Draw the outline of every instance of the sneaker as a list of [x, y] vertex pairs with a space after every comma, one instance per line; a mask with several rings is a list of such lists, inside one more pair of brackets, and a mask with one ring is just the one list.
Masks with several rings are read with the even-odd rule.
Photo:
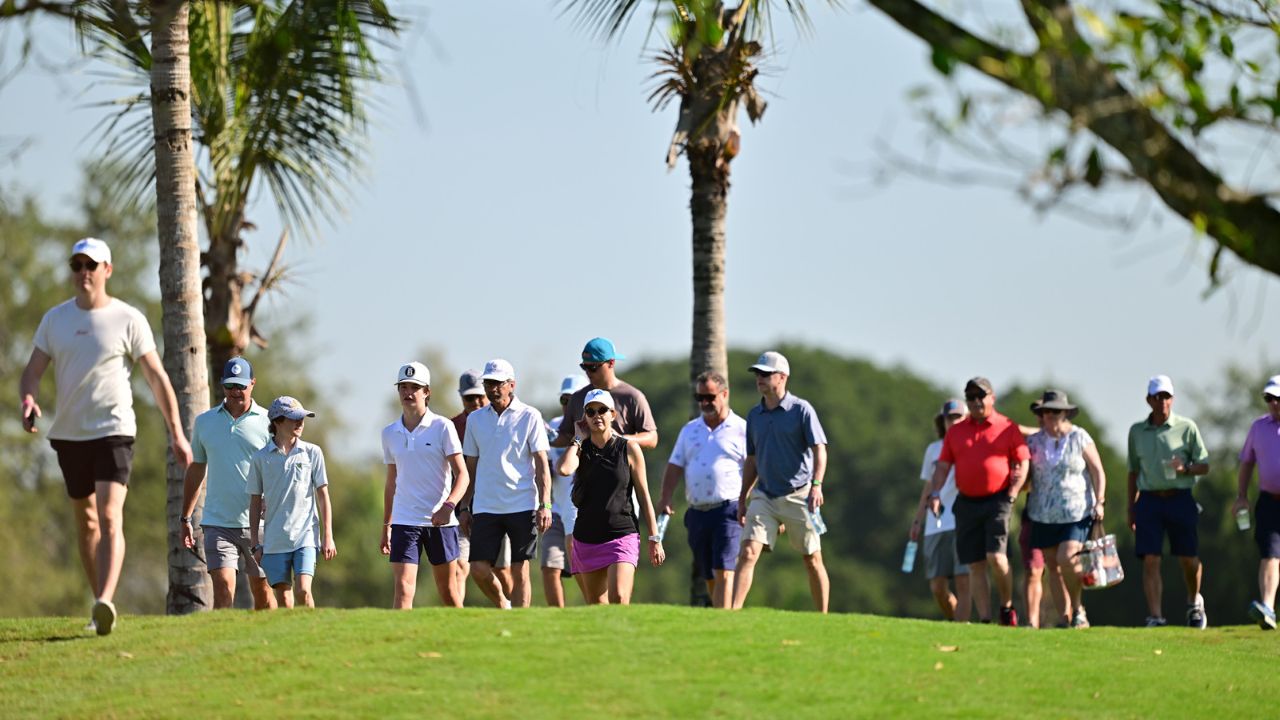
[[96, 632], [96, 624], [91, 617], [88, 623], [81, 629], [88, 632]]
[[109, 635], [112, 631], [117, 619], [117, 612], [113, 604], [109, 601], [98, 600], [94, 605], [92, 611], [92, 618], [97, 634], [101, 636]]
[[1091, 627], [1084, 607], [1080, 607], [1075, 610], [1070, 624], [1072, 629], [1085, 629]]
[[1207, 628], [1207, 616], [1204, 610], [1204, 604], [1203, 597], [1197, 594], [1195, 602], [1188, 604], [1186, 613], [1187, 625], [1192, 628], [1203, 629]]
[[999, 622], [1001, 626], [1018, 627], [1018, 618], [1016, 610], [1013, 606], [1010, 606], [1001, 608], [1000, 613], [1000, 618]]
[[1253, 601], [1248, 611], [1251, 618], [1258, 622], [1260, 628], [1264, 630], [1275, 630], [1277, 626], [1275, 612], [1268, 606], [1258, 601]]
[[1145, 621], [1145, 627], [1152, 628], [1163, 627], [1167, 625], [1167, 620], [1163, 617], [1148, 616]]

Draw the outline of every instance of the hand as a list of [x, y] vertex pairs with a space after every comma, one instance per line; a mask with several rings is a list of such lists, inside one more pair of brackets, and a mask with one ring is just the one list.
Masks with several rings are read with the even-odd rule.
[[1097, 521], [1102, 521], [1105, 515], [1103, 503], [1099, 502], [1095, 504], [1093, 510], [1093, 518]]
[[472, 521], [472, 514], [469, 510], [458, 511], [459, 527], [460, 533], [465, 537], [470, 537], [470, 533]]
[[431, 521], [432, 525], [437, 527], [447, 525], [452, 518], [455, 509], [447, 505], [443, 505], [432, 514]]
[[1135, 509], [1132, 503], [1128, 507], [1127, 516], [1128, 526], [1131, 531], [1136, 531], [1135, 513]]
[[920, 531], [922, 522], [920, 519], [914, 519], [909, 531], [909, 540], [914, 541], [919, 541]]
[[20, 411], [24, 429], [27, 433], [37, 433], [38, 429], [35, 423], [36, 419], [42, 417], [42, 413], [39, 406], [34, 400], [27, 398], [22, 402]]
[[1247, 510], [1249, 506], [1247, 497], [1237, 497], [1232, 505], [1231, 514], [1234, 515], [1238, 513], [1242, 510]]
[[740, 526], [745, 527], [745, 521], [747, 506], [746, 498], [740, 498], [738, 505], [737, 518]]
[[330, 560], [337, 556], [337, 549], [332, 537], [327, 537], [322, 542], [321, 552], [324, 559]]
[[383, 532], [381, 536], [380, 547], [380, 555], [389, 556], [390, 552], [390, 547], [391, 527], [388, 525], [383, 527]]
[[675, 515], [669, 501], [665, 501], [660, 504], [660, 508], [659, 510], [660, 514]]
[[810, 512], [816, 512], [823, 505], [824, 501], [822, 486], [818, 484], [813, 484], [811, 488], [808, 501]]
[[543, 507], [536, 510], [536, 525], [538, 532], [545, 532], [552, 525], [552, 515], [551, 510]]
[[252, 554], [255, 561], [260, 565], [264, 555], [264, 551], [260, 544], [255, 544]]
[[180, 469], [185, 469], [192, 461], [192, 450], [185, 436], [180, 433], [173, 438], [171, 446], [175, 461]]
[[941, 516], [942, 506], [940, 498], [936, 495], [929, 498], [929, 509], [936, 519]]
[[1187, 468], [1181, 456], [1175, 455], [1170, 460], [1168, 464], [1175, 472], [1182, 472]]
[[181, 527], [180, 532], [181, 541], [184, 547], [188, 549], [193, 549], [195, 546], [193, 535], [193, 529], [190, 522], [180, 522]]
[[650, 541], [650, 559], [653, 566], [657, 567], [662, 565], [665, 559], [665, 553], [662, 542]]

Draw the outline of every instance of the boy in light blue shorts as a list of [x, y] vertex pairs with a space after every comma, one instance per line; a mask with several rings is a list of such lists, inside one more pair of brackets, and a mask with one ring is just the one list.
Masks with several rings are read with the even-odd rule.
[[318, 552], [327, 560], [336, 556], [337, 549], [333, 539], [331, 505], [328, 491], [323, 452], [318, 446], [301, 440], [306, 418], [316, 416], [292, 397], [282, 396], [274, 400], [268, 412], [272, 440], [252, 457], [247, 483], [250, 500], [250, 517], [258, 517], [265, 507], [264, 537], [259, 538], [257, 524], [250, 525], [254, 556], [262, 567], [281, 607], [293, 607], [293, 599], [286, 593], [292, 583], [297, 601], [307, 607], [315, 607], [311, 587]]

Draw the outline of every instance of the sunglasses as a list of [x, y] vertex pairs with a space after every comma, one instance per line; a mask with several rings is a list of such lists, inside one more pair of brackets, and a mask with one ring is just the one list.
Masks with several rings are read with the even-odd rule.
[[96, 270], [100, 264], [99, 262], [92, 260], [83, 261], [73, 260], [68, 264], [73, 273], [79, 273], [83, 268], [91, 272]]
[[242, 391], [248, 389], [244, 386], [227, 384], [221, 387], [226, 391]]
[[964, 417], [962, 414], [957, 413], [951, 414], [946, 415], [946, 418], [954, 421], [958, 421]]
[[1039, 414], [1044, 415], [1054, 415], [1061, 414], [1065, 411], [1056, 409], [1043, 408], [1039, 410]]
[[706, 403], [713, 402], [718, 396], [718, 394], [706, 393], [695, 393], [693, 396], [698, 403]]
[[580, 363], [579, 367], [584, 371], [588, 373], [593, 373], [599, 369], [605, 363]]
[[1160, 400], [1168, 400], [1172, 398], [1172, 394], [1165, 392], [1160, 392], [1153, 396]]
[[1273, 395], [1267, 394], [1263, 396], [1267, 403], [1280, 403], [1280, 397]]
[[770, 371], [764, 371], [756, 369], [751, 371], [758, 377], [762, 378], [769, 377], [777, 373], [776, 372]]
[[584, 416], [589, 417], [602, 416], [609, 412], [609, 408], [603, 407], [591, 407], [584, 409]]
[[985, 393], [965, 393], [965, 401], [982, 401], [988, 395]]

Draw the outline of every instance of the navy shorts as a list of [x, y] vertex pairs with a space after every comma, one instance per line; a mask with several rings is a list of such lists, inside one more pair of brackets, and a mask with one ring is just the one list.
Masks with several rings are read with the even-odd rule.
[[1044, 549], [1054, 547], [1064, 542], [1071, 541], [1083, 544], [1087, 539], [1093, 523], [1092, 517], [1087, 517], [1075, 522], [1061, 523], [1042, 523], [1035, 521], [1031, 521], [1030, 544], [1032, 548]]
[[1149, 492], [1141, 492], [1134, 508], [1135, 530], [1135, 554], [1140, 557], [1151, 555], [1162, 555], [1164, 535], [1168, 535], [1171, 554], [1180, 557], [1198, 557], [1198, 508], [1190, 490], [1180, 490], [1170, 496], [1162, 496]]
[[538, 537], [536, 525], [536, 510], [511, 513], [482, 513], [473, 515], [471, 534], [470, 560], [474, 562], [479, 561], [494, 565], [498, 559], [503, 537], [510, 538], [511, 565], [527, 561], [533, 557], [536, 549]]
[[390, 561], [394, 563], [420, 564], [420, 557], [424, 550], [430, 565], [442, 565], [458, 559], [459, 555], [458, 530], [457, 526], [413, 526], [393, 524], [390, 543]]
[[1280, 558], [1280, 498], [1265, 492], [1260, 492], [1255, 508], [1256, 521], [1255, 538], [1261, 557], [1266, 558]]
[[697, 576], [705, 580], [714, 580], [714, 572], [721, 570], [733, 571], [736, 567], [736, 557], [742, 529], [737, 520], [738, 501], [723, 502], [719, 507], [703, 510], [689, 508], [684, 515], [684, 522], [688, 535], [688, 540], [693, 556]]

